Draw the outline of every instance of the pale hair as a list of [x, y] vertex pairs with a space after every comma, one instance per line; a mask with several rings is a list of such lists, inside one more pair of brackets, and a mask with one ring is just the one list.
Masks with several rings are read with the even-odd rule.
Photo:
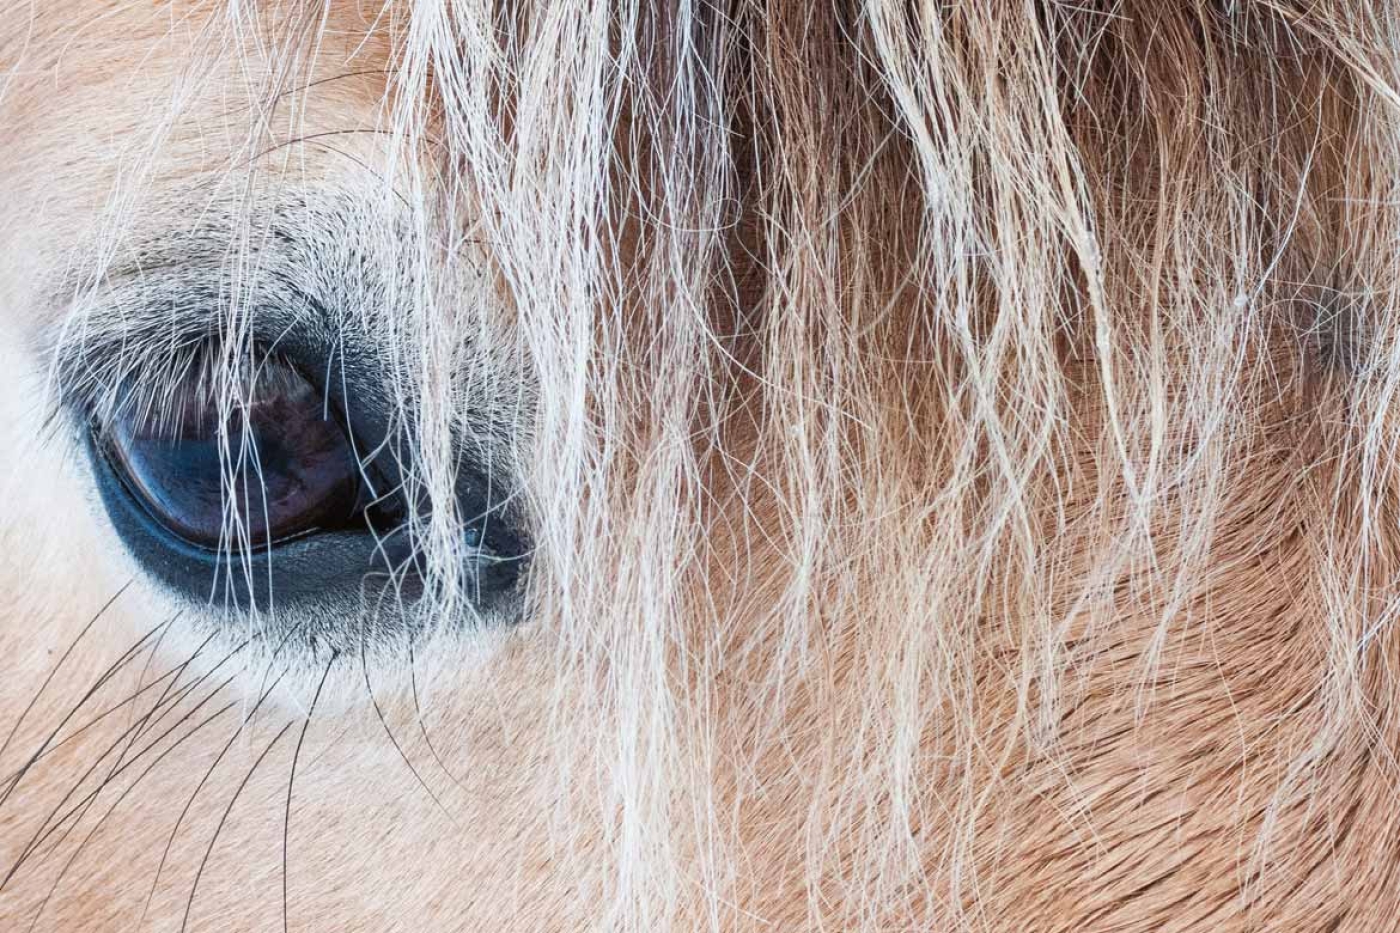
[[[404, 421], [415, 424], [415, 481], [437, 506], [418, 533], [435, 617], [425, 694], [460, 676], [461, 538], [451, 504], [455, 446], [464, 435], [515, 485], [533, 544], [525, 618], [505, 636], [550, 644], [557, 699], [548, 766], [599, 791], [588, 804], [612, 868], [595, 892], [603, 929], [825, 929], [1005, 929], [1010, 881], [1044, 874], [1038, 897], [1053, 918], [1058, 874], [1116, 850], [1182, 872], [1202, 847], [1230, 848], [1236, 877], [1203, 880], [1269, 923], [1323, 850], [1347, 851], [1326, 814], [1339, 762], [1372, 761], [1357, 808], [1393, 801], [1395, 553], [1400, 235], [1400, 19], [1383, 3], [785, 3], [749, 5], [413, 0], [375, 11], [362, 30], [386, 61], [381, 104], [362, 148], [382, 158], [362, 176], [363, 255], [397, 258], [377, 272], [384, 307], [344, 309], [387, 355]], [[125, 143], [86, 267], [67, 270], [76, 308], [53, 341], [59, 355], [119, 321], [97, 300], [110, 265], [139, 247], [124, 232], [151, 206], [157, 152], [178, 144], [182, 114], [225, 96], [256, 101], [225, 165], [187, 181], [235, 231], [220, 372], [236, 408], [254, 312], [237, 295], [258, 274], [259, 206], [302, 170], [290, 142], [318, 145], [300, 104], [329, 35], [330, 6], [231, 2], [201, 29], [146, 129]], [[1138, 837], [1126, 800], [1141, 772], [1188, 783], [1237, 740], [1244, 776], [1218, 777], [1241, 801], [1220, 836]], [[179, 374], [178, 354], [138, 327], [129, 357], [87, 377], [115, 390], [138, 371]], [[1103, 924], [1187, 922], [1123, 883], [1104, 894]], [[1095, 750], [1125, 730], [1174, 754], [1149, 763]], [[1073, 830], [1067, 837], [1028, 823], [1046, 800]], [[571, 851], [574, 801], [554, 817], [556, 854]], [[353, 704], [365, 681], [349, 674], [339, 702]], [[328, 659], [321, 653], [303, 671], [313, 687]]]

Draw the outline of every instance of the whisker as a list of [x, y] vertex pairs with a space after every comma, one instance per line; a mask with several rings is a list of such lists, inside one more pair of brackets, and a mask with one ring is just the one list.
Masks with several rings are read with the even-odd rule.
[[67, 724], [106, 683], [139, 651], [140, 647], [158, 631], [172, 623], [177, 616], [174, 616], [147, 632], [99, 677], [78, 702], [63, 718], [10, 782], [0, 797], [0, 808], [2, 808], [24, 777]]
[[[167, 672], [121, 701], [106, 709], [69, 735], [54, 744], [39, 756], [35, 763], [43, 760], [77, 739], [112, 714], [133, 703], [144, 694], [160, 685], [160, 683], [178, 672], [178, 667]], [[17, 779], [22, 769], [17, 769], [0, 780], [7, 783]]]
[[[60, 848], [72, 831], [80, 825], [88, 810], [96, 801], [100, 794], [120, 772], [125, 770], [126, 757], [137, 741], [206, 679], [216, 671], [218, 666], [189, 685], [177, 691], [173, 700], [168, 699], [183, 673], [198, 657], [213, 636], [211, 634], [194, 652], [191, 656], [162, 678], [171, 674], [175, 675], [163, 690], [152, 707], [138, 718], [129, 722], [127, 728], [73, 787], [58, 806], [62, 806], [69, 796], [80, 788], [88, 775], [105, 759], [112, 749], [126, 738], [126, 743], [106, 777], [100, 781], [97, 788], [50, 829], [34, 847], [34, 851], [61, 826], [76, 814], [76, 818], [49, 849]], [[163, 707], [166, 711], [156, 715]]]
[[[142, 926], [152, 903], [171, 850], [178, 832], [194, 803], [228, 752], [290, 669], [289, 664], [262, 693], [232, 735], [219, 752], [184, 805], [167, 840], [137, 926]], [[291, 631], [301, 629], [300, 624]], [[288, 639], [284, 638], [282, 644], [286, 643]]]
[[[136, 684], [138, 693], [144, 689], [145, 680], [161, 651], [161, 648], [171, 628], [167, 627], [157, 638], [147, 655], [146, 661], [137, 677]], [[196, 647], [185, 664], [191, 662], [198, 657], [204, 648], [213, 639], [213, 632]], [[173, 670], [184, 671], [185, 663]], [[177, 673], [175, 680], [178, 681], [180, 675]]]
[[[232, 683], [237, 675], [231, 675], [209, 692], [200, 702], [196, 704], [133, 757], [127, 761], [112, 775], [113, 779], [140, 761], [171, 734]], [[104, 784], [90, 792], [84, 801], [90, 800], [106, 788]], [[217, 712], [214, 716], [222, 715], [225, 710], [237, 705], [239, 701], [232, 701]], [[180, 744], [191, 732], [174, 742], [171, 747]], [[59, 823], [66, 819], [74, 812], [71, 808]], [[83, 805], [81, 801], [73, 809]], [[163, 751], [157, 760], [165, 754]]]
[[[41, 761], [76, 739], [110, 715], [130, 704], [168, 678], [174, 677], [144, 716], [148, 716], [163, 705], [169, 692], [188, 666], [200, 653], [213, 637], [212, 635], [199, 646], [191, 657], [167, 671], [150, 683], [146, 684], [123, 700], [113, 705], [61, 740], [42, 752], [36, 760]], [[177, 695], [175, 702], [187, 694], [188, 687], [182, 689]], [[4, 779], [11, 782], [20, 773], [18, 770]], [[205, 678], [201, 678], [188, 686], [196, 686]], [[223, 664], [222, 660], [211, 672]]]
[[[4, 742], [0, 744], [0, 760], [3, 760], [5, 754], [19, 730], [54, 678], [80, 643], [96, 623], [115, 602], [135, 582], [133, 577], [117, 591], [93, 616], [70, 644], [58, 661], [50, 671], [11, 729]], [[0, 796], [0, 804], [4, 803], [4, 798]]]
[[[118, 764], [99, 785], [54, 822], [54, 818], [73, 797], [97, 768], [129, 736], [133, 736], [127, 750], [144, 731], [144, 727], [158, 722], [186, 696], [216, 672], [219, 666], [243, 649], [242, 644], [227, 655], [218, 665], [192, 683], [152, 722], [152, 718], [160, 707], [155, 706], [120, 734], [85, 771], [48, 814], [0, 883], [1, 892], [49, 838], [77, 814], [91, 804], [109, 783], [148, 752], [184, 721], [228, 685], [236, 675], [232, 675], [216, 688], [169, 729], [146, 747], [135, 757], [123, 763], [119, 759]], [[184, 663], [192, 662], [193, 657]]]
[[[83, 839], [62, 867], [38, 909], [29, 929], [34, 929], [67, 873], [93, 839], [117, 809], [146, 777], [169, 755], [200, 730], [237, 706], [237, 701], [231, 701], [198, 723], [157, 755], [121, 793]], [[133, 760], [132, 764], [183, 722], [183, 718]], [[211, 693], [210, 697], [216, 695], [230, 682], [232, 677]], [[208, 696], [199, 706], [208, 701]]]
[[465, 787], [459, 778], [449, 769], [441, 756], [436, 749], [430, 737], [423, 719], [423, 713], [416, 678], [416, 655], [410, 647], [409, 658], [409, 671], [411, 694], [414, 705], [415, 715], [419, 730], [430, 753], [439, 767], [459, 789], [466, 791]]
[[293, 723], [287, 722], [258, 757], [238, 785], [222, 815], [196, 872], [187, 902], [181, 927], [181, 933], [187, 929], [199, 882], [218, 839], [237, 800], [258, 768], [272, 750], [289, 731]]
[[363, 677], [367, 692], [376, 715], [388, 738], [397, 753], [417, 782], [424, 790], [439, 809], [459, 831], [466, 831], [446, 807], [409, 758], [392, 730], [375, 694], [370, 680], [366, 653], [362, 645], [360, 654]]
[[339, 652], [333, 652], [320, 679], [300, 732], [293, 755], [288, 780], [282, 843], [282, 902], [283, 932], [288, 933], [288, 860], [290, 818], [294, 783], [300, 754], [321, 693], [331, 668], [339, 656]]

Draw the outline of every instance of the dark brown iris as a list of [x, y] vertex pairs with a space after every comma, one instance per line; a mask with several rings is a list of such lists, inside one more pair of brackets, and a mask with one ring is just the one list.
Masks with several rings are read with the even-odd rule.
[[116, 419], [106, 430], [108, 453], [146, 509], [175, 535], [197, 546], [217, 549], [264, 546], [327, 528], [341, 527], [355, 514], [359, 496], [359, 465], [345, 429], [327, 410], [322, 394], [289, 365], [271, 359], [264, 364], [247, 403], [226, 406], [226, 430], [220, 431], [221, 413], [204, 380], [177, 390], [173, 398], [163, 400], [158, 415], [133, 411]]

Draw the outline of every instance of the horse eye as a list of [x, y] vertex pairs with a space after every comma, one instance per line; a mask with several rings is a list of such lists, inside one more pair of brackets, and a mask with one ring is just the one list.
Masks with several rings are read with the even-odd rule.
[[184, 541], [208, 549], [266, 546], [326, 529], [343, 527], [356, 513], [360, 498], [360, 466], [344, 427], [329, 414], [321, 393], [287, 363], [272, 358], [264, 363], [246, 404], [226, 406], [224, 420], [206, 379], [190, 380], [159, 402], [159, 412], [125, 411], [103, 427], [105, 452], [128, 490], [155, 520]]

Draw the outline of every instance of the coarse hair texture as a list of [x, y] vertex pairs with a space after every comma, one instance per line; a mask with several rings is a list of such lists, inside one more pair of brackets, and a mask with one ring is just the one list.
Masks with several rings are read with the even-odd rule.
[[[1007, 3], [406, 0], [365, 11], [358, 40], [379, 50], [377, 112], [343, 151], [377, 158], [351, 209], [309, 195], [295, 211], [348, 214], [375, 285], [341, 312], [383, 352], [418, 489], [435, 507], [415, 519], [433, 644], [451, 644], [471, 603], [452, 488], [460, 444], [485, 452], [527, 518], [532, 549], [521, 637], [548, 644], [556, 700], [544, 768], [597, 789], [597, 799], [560, 803], [554, 858], [569, 858], [573, 806], [594, 814], [610, 869], [589, 893], [605, 929], [1210, 929], [1226, 913], [1263, 929], [1380, 928], [1393, 920], [1394, 833], [1352, 827], [1393, 824], [1395, 750], [1400, 346], [1400, 15], [1383, 1]], [[52, 344], [60, 356], [117, 334], [131, 353], [84, 375], [113, 407], [136, 372], [157, 398], [189, 363], [147, 320], [110, 316], [110, 269], [151, 251], [129, 232], [162, 186], [158, 155], [180, 145], [183, 115], [227, 96], [253, 99], [227, 160], [186, 183], [230, 231], [215, 373], [233, 410], [254, 369], [260, 243], [276, 232], [264, 209], [302, 170], [297, 152], [342, 144], [307, 115], [336, 4], [230, 0], [170, 29], [188, 57], [128, 142], [83, 263], [64, 271], [76, 297]], [[428, 679], [460, 677], [447, 647]]]

